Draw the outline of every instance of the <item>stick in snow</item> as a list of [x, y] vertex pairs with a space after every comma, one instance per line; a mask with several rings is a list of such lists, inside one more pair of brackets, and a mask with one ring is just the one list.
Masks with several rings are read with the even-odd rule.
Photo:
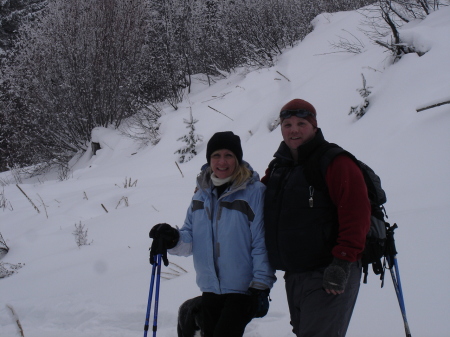
[[419, 112], [429, 109], [443, 105], [448, 104], [450, 104], [450, 101], [446, 101], [442, 102], [428, 106], [421, 108], [415, 110], [418, 112]]
[[28, 196], [18, 185], [17, 183], [16, 185], [18, 188], [26, 197], [33, 206], [38, 213], [40, 213], [40, 211], [37, 207]]
[[285, 76], [278, 71], [275, 71], [282, 76], [287, 80], [290, 82], [290, 80]]
[[175, 162], [175, 163], [181, 174], [184, 179], [184, 176], [177, 162]]
[[15, 324], [16, 323], [19, 330], [20, 335], [23, 337], [24, 337], [24, 332], [19, 319], [14, 309], [11, 305], [6, 305], [6, 307], [10, 310], [12, 318], [15, 320]]
[[225, 114], [215, 109], [208, 105], [209, 108], [223, 115], [233, 121], [234, 121], [234, 120]]

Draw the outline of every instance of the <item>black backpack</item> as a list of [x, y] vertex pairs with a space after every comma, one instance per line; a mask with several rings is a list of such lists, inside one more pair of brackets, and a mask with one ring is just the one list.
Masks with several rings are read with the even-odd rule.
[[328, 166], [337, 155], [343, 154], [348, 156], [361, 168], [368, 191], [368, 195], [371, 205], [371, 222], [370, 229], [367, 235], [365, 249], [362, 256], [362, 264], [364, 276], [363, 282], [367, 284], [368, 267], [371, 263], [373, 271], [376, 275], [380, 275], [381, 287], [384, 285], [384, 277], [386, 266], [386, 259], [390, 269], [392, 266], [393, 258], [397, 253], [395, 246], [394, 235], [394, 230], [398, 227], [397, 224], [391, 225], [384, 220], [387, 216], [383, 205], [387, 200], [385, 192], [382, 187], [380, 178], [369, 166], [359, 160], [350, 153], [334, 143], [326, 143], [320, 146], [308, 160], [305, 166], [305, 175], [308, 182], [315, 187], [327, 189], [325, 178], [326, 171]]

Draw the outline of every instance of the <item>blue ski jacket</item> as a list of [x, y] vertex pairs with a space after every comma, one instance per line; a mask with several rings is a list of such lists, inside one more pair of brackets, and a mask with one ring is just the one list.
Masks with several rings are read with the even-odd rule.
[[265, 243], [263, 212], [265, 186], [259, 180], [259, 176], [244, 160], [242, 164], [247, 166], [252, 172], [252, 176], [239, 186], [232, 185], [228, 188], [218, 197], [210, 176], [209, 164], [205, 164], [197, 178], [197, 191], [194, 195], [188, 209], [184, 224], [179, 231], [180, 238], [176, 246], [168, 251], [170, 254], [184, 256], [193, 255], [197, 284], [202, 292], [212, 292], [217, 294], [236, 293], [248, 294], [248, 287], [260, 289], [271, 288], [276, 280], [275, 271], [269, 264]]

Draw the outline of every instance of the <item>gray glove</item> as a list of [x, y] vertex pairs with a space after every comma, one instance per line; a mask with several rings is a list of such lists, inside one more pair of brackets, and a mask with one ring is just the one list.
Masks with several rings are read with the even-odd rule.
[[343, 292], [346, 286], [349, 276], [350, 272], [350, 268], [352, 264], [352, 262], [336, 258], [334, 258], [331, 264], [325, 269], [323, 279], [323, 287], [332, 291]]

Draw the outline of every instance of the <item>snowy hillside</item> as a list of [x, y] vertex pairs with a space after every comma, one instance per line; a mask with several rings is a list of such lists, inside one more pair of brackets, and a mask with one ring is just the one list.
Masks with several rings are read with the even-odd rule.
[[[206, 142], [216, 131], [231, 130], [241, 137], [245, 159], [262, 175], [282, 139], [279, 127], [270, 133], [269, 126], [275, 120], [282, 105], [293, 98], [301, 98], [313, 103], [318, 113], [318, 122], [327, 140], [337, 143], [371, 166], [380, 176], [388, 197], [386, 208], [391, 223], [397, 222], [396, 241], [406, 309], [413, 337], [444, 337], [450, 335], [450, 294], [447, 285], [450, 274], [449, 262], [450, 210], [450, 104], [417, 113], [416, 109], [438, 101], [450, 101], [450, 7], [432, 14], [422, 22], [412, 22], [402, 28], [402, 33], [425, 55], [409, 54], [393, 65], [386, 50], [371, 43], [358, 28], [362, 18], [356, 11], [319, 15], [313, 22], [315, 29], [299, 45], [283, 53], [274, 67], [250, 72], [241, 70], [209, 87], [199, 80], [177, 110], [165, 107], [161, 121], [161, 140], [156, 146], [142, 147], [111, 129], [98, 129], [93, 132], [103, 148], [93, 156], [89, 151], [75, 163], [69, 179], [59, 182], [56, 173], [24, 180], [19, 185], [39, 210], [39, 214], [20, 190], [10, 172], [0, 173], [4, 187], [0, 187], [5, 206], [0, 211], [0, 232], [11, 251], [0, 260], [6, 268], [21, 266], [13, 275], [0, 279], [0, 337], [20, 336], [10, 308], [14, 309], [27, 337], [127, 337], [143, 335], [151, 268], [148, 262], [149, 229], [160, 222], [181, 226], [195, 186], [195, 178], [205, 160]], [[391, 337], [404, 335], [403, 322], [389, 274], [382, 290], [377, 276], [370, 272], [367, 285], [362, 285], [347, 337]], [[158, 337], [176, 337], [177, 308], [184, 300], [201, 294], [196, 285], [192, 259], [169, 256], [170, 268], [163, 267], [159, 307]], [[277, 273], [278, 279], [271, 294], [271, 306], [267, 317], [253, 320], [247, 327], [245, 337], [293, 337], [290, 326], [282, 273]], [[205, 141], [198, 146], [198, 156], [177, 168], [175, 151], [184, 144], [176, 140], [189, 131], [183, 122], [192, 110], [196, 131]], [[348, 114], [350, 107], [362, 102], [357, 90], [362, 87], [362, 73], [371, 89], [370, 105], [366, 115], [359, 120]], [[340, 37], [352, 38], [348, 31], [364, 43], [363, 53], [337, 53], [330, 45]], [[89, 245], [77, 246], [73, 233], [80, 223], [88, 232]]]

